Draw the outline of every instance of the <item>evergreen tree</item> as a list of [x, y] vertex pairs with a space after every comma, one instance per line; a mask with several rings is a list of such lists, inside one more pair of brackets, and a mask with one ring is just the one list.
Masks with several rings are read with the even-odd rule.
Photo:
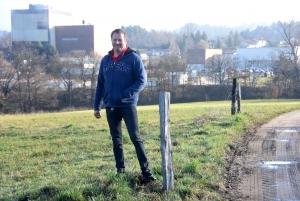
[[201, 37], [202, 40], [207, 41], [207, 37], [208, 38], [204, 30], [203, 33]]
[[49, 44], [48, 44], [44, 46], [43, 45], [40, 41], [35, 45], [35, 47], [37, 50], [39, 54], [40, 55], [44, 54], [46, 55], [46, 59], [50, 59], [54, 57], [57, 57], [58, 56], [58, 52], [56, 48], [53, 46]]
[[220, 38], [217, 40], [216, 48], [222, 48], [222, 44]]
[[245, 39], [251, 39], [252, 38], [251, 33], [249, 29], [249, 28], [246, 30], [242, 31], [240, 35], [242, 36], [240, 37], [243, 37]]
[[39, 40], [38, 43], [37, 42], [36, 47], [40, 56], [41, 55], [44, 53], [44, 48], [41, 42]]
[[227, 46], [229, 47], [234, 47], [234, 35], [232, 31], [231, 30], [228, 36], [227, 42]]
[[241, 40], [240, 34], [236, 31], [234, 37], [234, 46], [236, 47], [240, 46]]
[[181, 52], [181, 53], [186, 52], [186, 45], [187, 37], [184, 33], [180, 38], [176, 40], [176, 42]]
[[48, 59], [54, 58], [58, 56], [58, 52], [56, 48], [53, 46], [48, 44], [44, 49], [46, 56], [47, 60]]
[[200, 42], [202, 35], [201, 37], [201, 32], [198, 30], [194, 36], [194, 38], [193, 39], [195, 44], [198, 44]]

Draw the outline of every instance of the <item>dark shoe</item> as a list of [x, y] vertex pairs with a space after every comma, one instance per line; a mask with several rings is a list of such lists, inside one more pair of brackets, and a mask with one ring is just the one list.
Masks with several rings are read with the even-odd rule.
[[118, 168], [117, 171], [118, 174], [124, 174], [125, 172], [125, 168]]
[[156, 179], [153, 175], [149, 169], [144, 170], [142, 172], [143, 178], [147, 181], [155, 181]]

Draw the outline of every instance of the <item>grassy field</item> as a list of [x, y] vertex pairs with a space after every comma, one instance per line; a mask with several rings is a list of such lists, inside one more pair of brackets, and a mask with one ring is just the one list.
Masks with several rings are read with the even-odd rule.
[[140, 172], [134, 148], [124, 126], [124, 144], [127, 173], [123, 175], [116, 175], [115, 164], [112, 149], [112, 144], [104, 110], [102, 119], [95, 119], [92, 111], [84, 111], [57, 113], [44, 113], [20, 115], [5, 115], [0, 117], [0, 200], [55, 200], [59, 201], [110, 200], [223, 200], [225, 191], [226, 155], [247, 132], [280, 114], [294, 110], [300, 109], [300, 100], [250, 100], [242, 102], [242, 113], [232, 116], [230, 111], [231, 107], [231, 101], [203, 102], [171, 105], [171, 133], [173, 161], [173, 165], [175, 176], [174, 189], [168, 193], [164, 193], [162, 187], [162, 172], [161, 167], [159, 111], [158, 106], [142, 106], [138, 107], [141, 134], [148, 154], [151, 169], [158, 181], [146, 185], [139, 182]]

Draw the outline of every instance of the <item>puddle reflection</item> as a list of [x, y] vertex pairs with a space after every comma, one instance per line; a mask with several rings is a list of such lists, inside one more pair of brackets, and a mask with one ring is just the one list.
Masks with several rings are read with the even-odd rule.
[[282, 165], [289, 165], [295, 162], [289, 161], [266, 161], [264, 162], [263, 163], [263, 167], [269, 168], [272, 169], [276, 169], [282, 167]]
[[299, 132], [296, 130], [274, 130], [277, 132]]
[[283, 142], [290, 142], [292, 140], [286, 139], [279, 139], [276, 141]]

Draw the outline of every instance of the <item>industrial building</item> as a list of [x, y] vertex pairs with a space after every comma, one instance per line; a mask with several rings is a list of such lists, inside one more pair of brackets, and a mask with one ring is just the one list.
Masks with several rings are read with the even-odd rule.
[[75, 25], [71, 26], [55, 26], [55, 46], [59, 54], [61, 54], [79, 51], [83, 51], [88, 53], [92, 51], [96, 52], [102, 55], [106, 54], [111, 48], [110, 30], [106, 30], [94, 25]]
[[30, 4], [28, 9], [11, 10], [11, 25], [12, 41], [26, 41], [47, 43], [55, 46], [55, 26], [68, 25], [72, 25], [72, 14], [68, 12], [57, 11], [50, 9], [46, 6], [38, 4]]
[[111, 47], [110, 36], [110, 30], [105, 30], [104, 28], [91, 25], [85, 25], [83, 19], [83, 24], [79, 25], [74, 25], [73, 22], [72, 13], [54, 10], [46, 6], [39, 4], [29, 4], [29, 9], [25, 9], [11, 10], [11, 27], [12, 42], [40, 42], [43, 44], [49, 44], [53, 46], [57, 49], [59, 54], [70, 53], [70, 52], [81, 51], [88, 53], [92, 51], [102, 54], [106, 54]]

